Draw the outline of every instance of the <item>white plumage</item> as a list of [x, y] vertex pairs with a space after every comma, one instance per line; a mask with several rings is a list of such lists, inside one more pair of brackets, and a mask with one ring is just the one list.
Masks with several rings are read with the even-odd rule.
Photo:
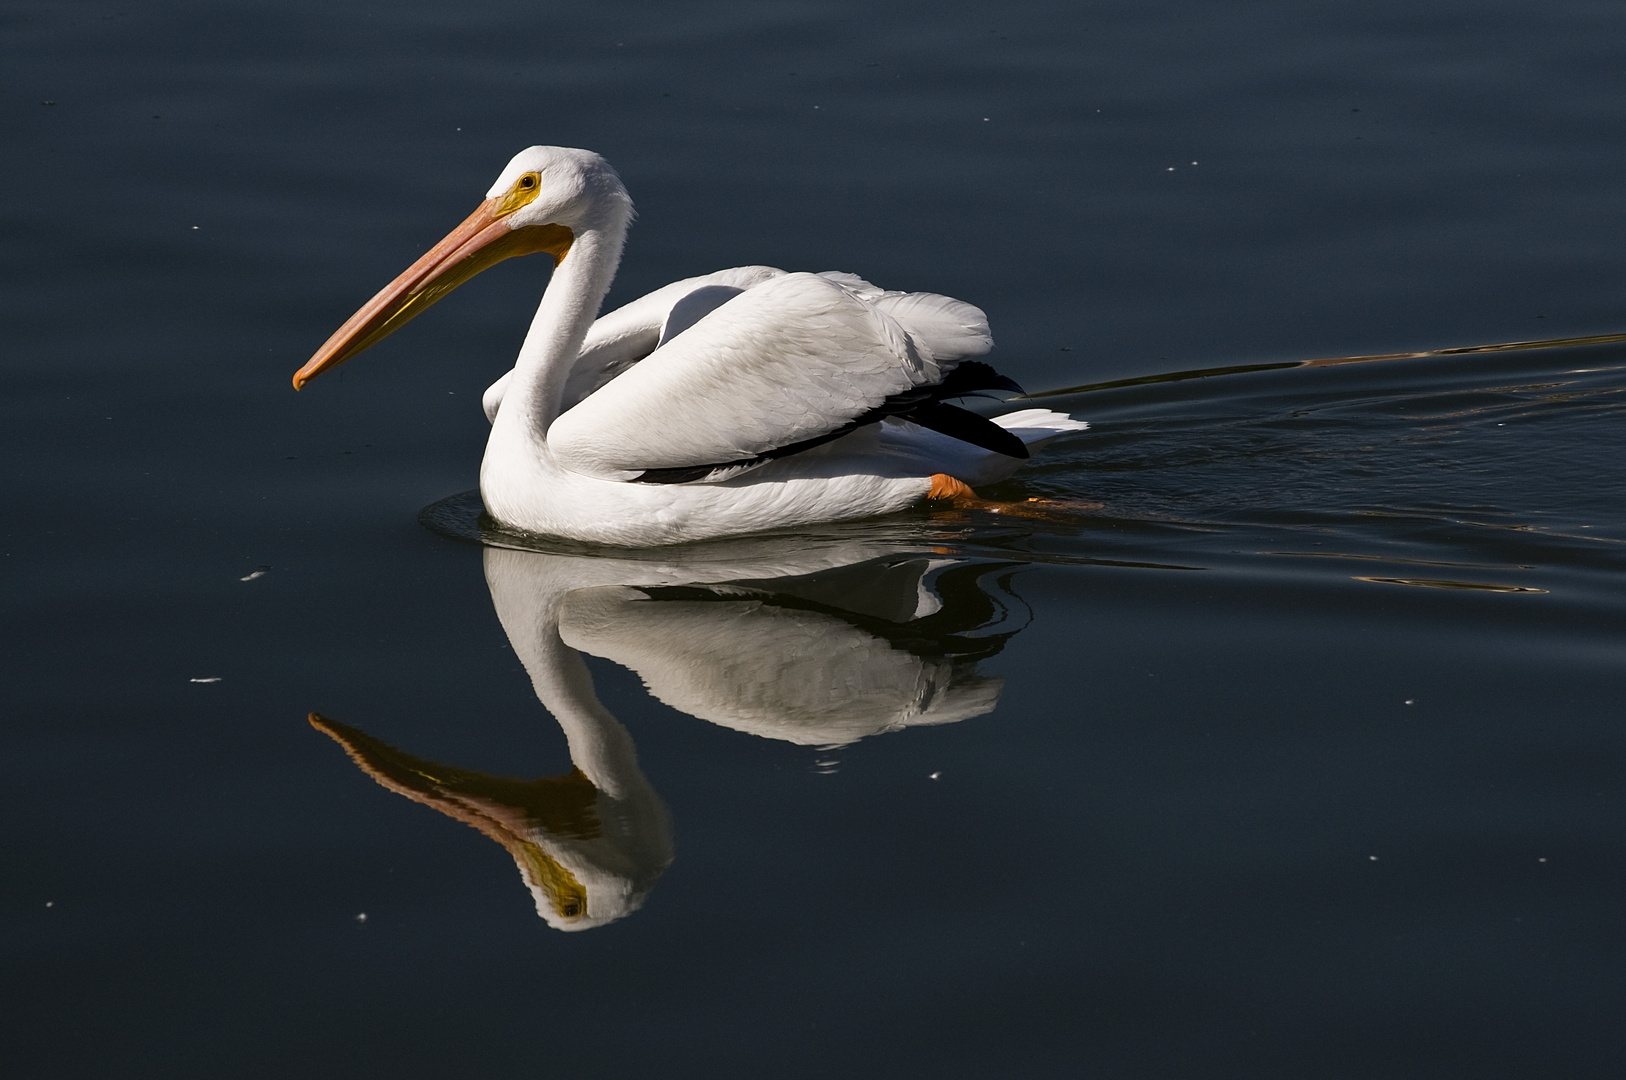
[[943, 403], [943, 397], [1010, 384], [981, 364], [955, 370], [992, 346], [985, 315], [972, 305], [934, 294], [887, 292], [847, 273], [789, 273], [770, 267], [743, 267], [674, 283], [595, 320], [615, 273], [631, 216], [631, 202], [610, 165], [588, 151], [534, 146], [512, 159], [477, 212], [347, 322], [294, 378], [296, 387], [374, 343], [480, 270], [508, 256], [548, 250], [557, 265], [513, 370], [489, 389], [482, 401], [493, 426], [480, 476], [487, 511], [510, 528], [630, 547], [671, 543], [813, 522], [850, 519], [899, 510], [928, 496], [935, 474], [977, 484], [1005, 477], [1021, 465], [1028, 448], [1087, 425], [1049, 410], [1030, 410], [989, 423]]

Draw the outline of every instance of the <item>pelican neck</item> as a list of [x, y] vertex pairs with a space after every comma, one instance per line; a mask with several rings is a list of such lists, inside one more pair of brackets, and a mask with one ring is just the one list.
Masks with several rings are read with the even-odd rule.
[[520, 424], [538, 440], [545, 440], [546, 429], [559, 414], [563, 388], [614, 277], [624, 243], [627, 222], [614, 220], [604, 225], [579, 230], [567, 255], [556, 267], [542, 297], [516, 361], [512, 380], [493, 429]]

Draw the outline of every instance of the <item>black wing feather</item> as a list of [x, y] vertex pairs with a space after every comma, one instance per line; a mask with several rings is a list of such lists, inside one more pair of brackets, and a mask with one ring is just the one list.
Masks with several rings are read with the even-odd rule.
[[933, 402], [900, 414], [902, 418], [929, 429], [996, 453], [1021, 459], [1029, 459], [1030, 453], [1020, 438], [986, 418], [961, 408], [941, 402]]

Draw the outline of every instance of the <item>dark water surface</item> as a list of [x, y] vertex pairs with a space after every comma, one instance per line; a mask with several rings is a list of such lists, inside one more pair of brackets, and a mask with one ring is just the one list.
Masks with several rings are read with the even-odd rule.
[[[1626, 8], [1606, 3], [848, 5], [835, 3], [650, 5], [49, 3], [0, 8], [3, 262], [6, 618], [0, 1036], [5, 1076], [1612, 1076], [1621, 1060], [1626, 876], [1626, 341], [1303, 365], [1296, 361], [1619, 333], [1626, 229], [1621, 50]], [[859, 272], [883, 285], [960, 295], [990, 312], [1000, 369], [1091, 424], [989, 496], [1102, 504], [1028, 516], [931, 513], [641, 554], [518, 542], [482, 527], [471, 489], [486, 431], [477, 396], [512, 360], [547, 270], [524, 263], [487, 276], [366, 357], [295, 396], [288, 376], [356, 306], [471, 210], [512, 152], [535, 141], [596, 148], [619, 167], [640, 210], [611, 304], [678, 277], [747, 262]]]

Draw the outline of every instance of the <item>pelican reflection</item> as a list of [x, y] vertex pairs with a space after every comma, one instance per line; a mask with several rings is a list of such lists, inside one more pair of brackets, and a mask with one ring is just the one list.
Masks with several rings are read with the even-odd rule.
[[494, 776], [422, 759], [315, 712], [310, 723], [339, 742], [354, 761], [381, 785], [473, 826], [501, 844], [514, 859], [543, 919], [560, 930], [601, 926], [637, 910], [674, 855], [669, 814], [640, 767], [630, 733], [598, 700], [583, 654], [606, 658], [637, 673], [653, 696], [680, 711], [739, 731], [802, 745], [832, 747], [911, 726], [957, 722], [994, 709], [1004, 683], [975, 669], [1027, 622], [1027, 609], [1007, 589], [1018, 564], [944, 555], [940, 549], [854, 541], [827, 544], [762, 538], [649, 557], [567, 555], [492, 547], [484, 549], [485, 574], [498, 618], [542, 705], [562, 727], [574, 769], [562, 776], [527, 780]]

